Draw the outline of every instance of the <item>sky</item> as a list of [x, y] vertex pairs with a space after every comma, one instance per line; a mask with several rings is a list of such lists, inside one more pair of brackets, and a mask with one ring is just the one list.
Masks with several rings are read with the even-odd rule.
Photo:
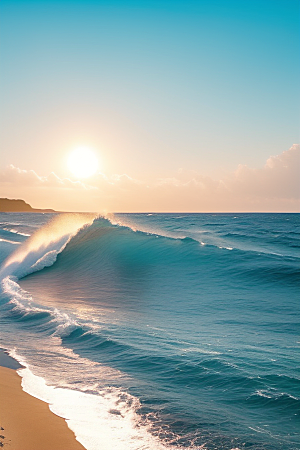
[[[298, 183], [300, 164], [299, 129], [299, 65], [299, 0], [108, 0], [68, 0], [52, 1], [0, 0], [0, 122], [1, 126], [0, 197], [24, 198], [35, 207], [79, 211], [169, 212], [300, 211]], [[90, 148], [99, 162], [97, 173], [82, 179], [69, 170], [68, 156], [78, 147]]]

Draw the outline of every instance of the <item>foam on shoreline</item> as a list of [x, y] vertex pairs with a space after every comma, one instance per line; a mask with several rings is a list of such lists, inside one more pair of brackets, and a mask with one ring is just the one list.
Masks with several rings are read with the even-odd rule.
[[[59, 417], [64, 419], [68, 426], [74, 433], [78, 442], [87, 450], [165, 450], [169, 447], [158, 438], [152, 435], [147, 424], [141, 424], [137, 410], [140, 404], [138, 399], [117, 388], [107, 388], [94, 394], [57, 386], [49, 386], [42, 377], [34, 375], [28, 367], [25, 361], [13, 352], [10, 353], [20, 361], [23, 367], [17, 370], [18, 375], [22, 378], [21, 384], [23, 391], [31, 396], [48, 404], [50, 411]], [[172, 446], [172, 450], [178, 450], [177, 446]]]
[[21, 380], [15, 369], [22, 370], [19, 363], [0, 349], [1, 356], [0, 361], [3, 365], [0, 366], [1, 409], [1, 429], [1, 444], [8, 445], [11, 450], [42, 450], [54, 450], [64, 450], [68, 449], [77, 450], [84, 450], [84, 448], [75, 438], [74, 434], [68, 427], [65, 420], [58, 416], [50, 412], [48, 404], [33, 397], [22, 390], [21, 385]]

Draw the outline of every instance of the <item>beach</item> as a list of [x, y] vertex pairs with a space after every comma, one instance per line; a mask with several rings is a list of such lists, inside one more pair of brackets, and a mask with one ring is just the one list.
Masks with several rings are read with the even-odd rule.
[[75, 435], [68, 427], [66, 421], [62, 418], [57, 416], [50, 411], [48, 404], [28, 394], [22, 390], [21, 383], [21, 379], [16, 370], [20, 365], [13, 359], [1, 351], [0, 365], [0, 395], [1, 401], [0, 420], [1, 432], [0, 445], [11, 450], [84, 450], [84, 447], [75, 439]]

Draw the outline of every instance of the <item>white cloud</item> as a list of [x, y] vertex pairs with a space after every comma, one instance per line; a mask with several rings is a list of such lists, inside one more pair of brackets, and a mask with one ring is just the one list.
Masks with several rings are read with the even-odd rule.
[[85, 184], [80, 181], [73, 181], [67, 178], [59, 178], [53, 171], [47, 176], [40, 176], [33, 170], [26, 170], [18, 168], [11, 164], [0, 174], [0, 183], [7, 184], [14, 184], [14, 186], [27, 187], [32, 186], [32, 187], [65, 188], [72, 188], [89, 189], [93, 189], [96, 187]]
[[300, 145], [294, 144], [289, 150], [285, 151], [279, 155], [270, 157], [263, 168], [255, 169], [240, 165], [235, 173], [233, 178], [226, 183], [231, 190], [238, 190], [239, 195], [245, 195], [255, 197], [260, 197], [274, 199], [274, 198], [299, 199], [299, 181], [300, 159]]
[[194, 171], [179, 170], [173, 177], [153, 179], [151, 183], [135, 179], [126, 174], [109, 176], [99, 173], [91, 179], [90, 184], [59, 177], [53, 173], [44, 178], [32, 170], [22, 170], [11, 165], [0, 175], [0, 185], [6, 196], [20, 197], [41, 207], [51, 207], [56, 209], [92, 211], [100, 211], [104, 209], [112, 211], [299, 211], [299, 188], [300, 146], [295, 144], [288, 150], [276, 156], [271, 156], [262, 168], [251, 168], [245, 165], [240, 165], [235, 172], [220, 180], [216, 180], [202, 175]]

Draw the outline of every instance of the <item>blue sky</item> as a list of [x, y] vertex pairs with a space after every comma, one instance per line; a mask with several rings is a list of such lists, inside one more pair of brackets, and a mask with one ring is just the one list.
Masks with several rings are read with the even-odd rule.
[[170, 176], [179, 169], [196, 170], [205, 176], [218, 176], [242, 164], [260, 168], [271, 155], [278, 155], [299, 141], [299, 3], [293, 0], [232, 1], [228, 0], [168, 1], [28, 1], [2, 0], [0, 5], [1, 23], [1, 129], [2, 165], [11, 164], [26, 170], [32, 169], [44, 176], [53, 171], [60, 176], [68, 176], [64, 156], [73, 146], [86, 145], [96, 149], [104, 174], [123, 173], [142, 179]]

